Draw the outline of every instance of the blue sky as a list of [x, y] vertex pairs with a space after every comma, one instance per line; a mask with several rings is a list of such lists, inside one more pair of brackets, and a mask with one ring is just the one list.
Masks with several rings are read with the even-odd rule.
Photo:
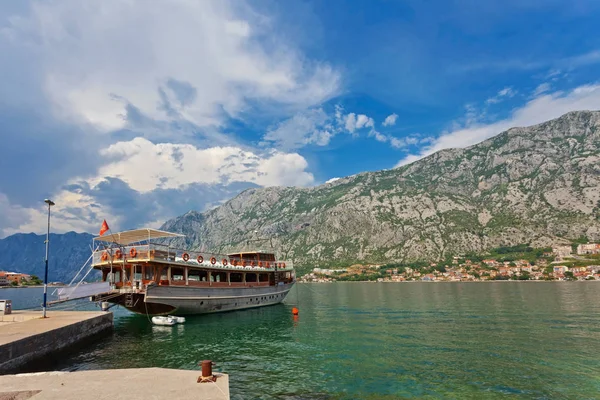
[[190, 210], [203, 211], [222, 203], [246, 188], [265, 186], [314, 186], [337, 177], [401, 166], [445, 148], [470, 146], [514, 126], [529, 126], [578, 109], [600, 109], [600, 1], [513, 0], [495, 1], [456, 0], [424, 1], [195, 1], [151, 2], [28, 1], [0, 3], [0, 151], [0, 238], [16, 232], [45, 231], [44, 197], [56, 201], [53, 230], [96, 232], [105, 217], [113, 229], [154, 226]]

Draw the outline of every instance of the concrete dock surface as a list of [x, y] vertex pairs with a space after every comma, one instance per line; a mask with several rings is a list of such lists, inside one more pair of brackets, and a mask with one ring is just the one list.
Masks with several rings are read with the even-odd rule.
[[48, 318], [41, 318], [41, 312], [22, 311], [7, 315], [3, 319], [12, 316], [13, 320], [0, 322], [0, 373], [10, 372], [36, 360], [58, 352], [80, 343], [97, 335], [112, 329], [113, 323], [112, 312], [64, 311], [51, 311], [47, 313]]
[[70, 372], [46, 372], [0, 376], [0, 400], [49, 400], [53, 399], [68, 400], [95, 399], [133, 399], [156, 400], [160, 399], [179, 400], [193, 399], [216, 400], [230, 399], [228, 376], [224, 374], [218, 374], [216, 382], [202, 383], [197, 383], [197, 379], [201, 375], [201, 371], [180, 370], [159, 368], [136, 369], [93, 370]]

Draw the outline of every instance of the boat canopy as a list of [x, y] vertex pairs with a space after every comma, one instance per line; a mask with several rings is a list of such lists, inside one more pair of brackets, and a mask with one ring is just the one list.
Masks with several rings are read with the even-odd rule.
[[155, 239], [173, 237], [185, 237], [185, 235], [170, 232], [147, 228], [139, 229], [119, 232], [96, 237], [92, 240], [97, 241], [115, 243], [121, 245], [128, 245], [144, 241], [150, 241], [151, 239]]

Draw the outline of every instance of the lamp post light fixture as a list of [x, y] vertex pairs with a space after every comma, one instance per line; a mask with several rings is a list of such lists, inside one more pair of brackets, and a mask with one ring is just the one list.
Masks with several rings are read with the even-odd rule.
[[48, 217], [47, 234], [45, 244], [46, 246], [45, 265], [44, 292], [43, 299], [43, 318], [46, 318], [47, 298], [47, 294], [48, 272], [48, 258], [49, 244], [50, 222], [50, 208], [56, 204], [50, 199], [45, 199], [44, 201], [48, 206]]

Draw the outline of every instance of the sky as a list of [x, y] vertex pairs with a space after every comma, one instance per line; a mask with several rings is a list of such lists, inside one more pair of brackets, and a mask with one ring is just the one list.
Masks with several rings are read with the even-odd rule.
[[143, 0], [77, 1], [25, 1], [0, 1], [0, 238], [19, 232], [45, 233], [48, 214], [44, 199], [53, 199], [52, 232], [97, 232], [105, 218], [113, 231], [143, 227], [159, 227], [163, 222], [191, 210], [204, 211], [216, 207], [246, 188], [276, 186], [312, 187], [340, 177], [406, 165], [441, 149], [474, 145], [509, 128], [536, 124], [575, 110], [600, 110], [600, 2], [596, 0], [525, 0], [481, 1], [469, 0], [395, 1], [391, 0], [315, 1], [236, 0], [148, 2]]

